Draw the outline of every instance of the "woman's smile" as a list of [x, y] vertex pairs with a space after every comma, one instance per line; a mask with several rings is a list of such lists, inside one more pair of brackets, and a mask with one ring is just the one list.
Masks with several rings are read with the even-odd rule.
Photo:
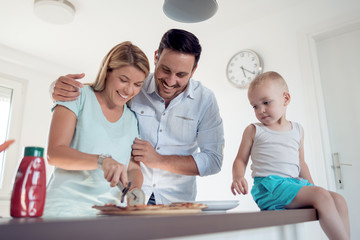
[[118, 91], [115, 91], [119, 94], [117, 95], [120, 95], [120, 97], [124, 98], [125, 100], [130, 97], [128, 95], [124, 95], [122, 94]]

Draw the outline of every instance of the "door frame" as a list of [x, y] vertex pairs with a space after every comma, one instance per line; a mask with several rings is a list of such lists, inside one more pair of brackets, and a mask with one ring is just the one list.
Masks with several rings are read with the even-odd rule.
[[316, 46], [318, 41], [324, 39], [354, 30], [360, 28], [360, 17], [357, 16], [344, 21], [345, 17], [330, 20], [324, 23], [300, 30], [298, 34], [299, 44], [299, 52], [301, 79], [303, 80], [303, 85], [305, 100], [306, 125], [305, 140], [305, 156], [314, 180], [317, 185], [324, 187], [332, 191], [336, 191], [335, 173], [332, 168], [332, 153], [330, 145], [323, 93], [321, 83], [321, 78]]

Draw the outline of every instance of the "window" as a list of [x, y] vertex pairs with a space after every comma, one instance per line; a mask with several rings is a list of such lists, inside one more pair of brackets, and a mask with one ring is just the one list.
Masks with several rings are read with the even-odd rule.
[[[0, 87], [0, 144], [1, 144], [8, 139], [7, 137], [8, 135], [10, 115], [11, 104], [12, 100], [13, 89], [1, 86]], [[5, 159], [5, 152], [1, 152], [3, 153], [0, 153], [0, 176], [3, 176], [4, 167]], [[2, 179], [1, 177], [0, 181], [0, 185], [1, 185]]]
[[1, 205], [4, 201], [8, 201], [10, 197], [12, 189], [14, 177], [16, 173], [19, 162], [22, 155], [21, 140], [21, 130], [23, 121], [24, 101], [24, 92], [27, 85], [27, 81], [16, 77], [1, 73], [0, 74], [0, 141], [1, 145], [5, 140], [11, 139], [15, 139], [15, 142], [4, 152], [0, 154], [0, 211], [1, 209]]

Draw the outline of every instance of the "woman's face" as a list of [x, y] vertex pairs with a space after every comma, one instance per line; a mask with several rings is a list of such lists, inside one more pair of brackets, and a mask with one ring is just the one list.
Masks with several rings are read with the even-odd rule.
[[104, 90], [107, 96], [115, 106], [122, 106], [140, 92], [141, 88], [144, 83], [145, 79], [145, 73], [136, 68], [132, 66], [125, 66], [118, 68], [111, 70], [113, 71], [108, 71], [106, 78], [105, 90]]

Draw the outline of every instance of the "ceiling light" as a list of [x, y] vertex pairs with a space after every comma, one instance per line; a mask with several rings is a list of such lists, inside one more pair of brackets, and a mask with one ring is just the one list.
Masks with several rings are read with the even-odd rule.
[[166, 16], [173, 20], [185, 23], [192, 23], [204, 21], [212, 17], [217, 12], [218, 6], [216, 0], [165, 0], [163, 6], [163, 10]]
[[74, 5], [70, 2], [66, 0], [35, 0], [34, 3], [34, 12], [36, 16], [45, 21], [51, 23], [60, 24], [64, 24], [69, 23], [73, 21], [75, 14], [75, 10], [76, 12]]

